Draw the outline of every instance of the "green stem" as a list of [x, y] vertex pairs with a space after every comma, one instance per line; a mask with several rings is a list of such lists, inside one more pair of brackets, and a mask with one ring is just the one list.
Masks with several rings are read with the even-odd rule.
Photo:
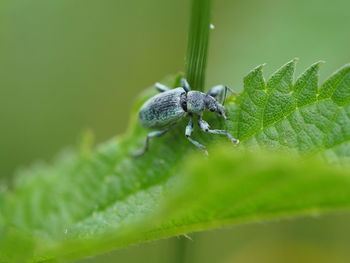
[[205, 73], [207, 62], [207, 57], [209, 42], [210, 27], [211, 13], [211, 0], [192, 0], [191, 15], [190, 25], [189, 29], [188, 38], [188, 45], [186, 61], [186, 77], [189, 83], [193, 89], [203, 91], [204, 89], [205, 77]]
[[175, 241], [175, 263], [186, 263], [187, 259], [188, 250], [188, 246], [187, 244], [188, 240], [182, 236], [179, 236]]

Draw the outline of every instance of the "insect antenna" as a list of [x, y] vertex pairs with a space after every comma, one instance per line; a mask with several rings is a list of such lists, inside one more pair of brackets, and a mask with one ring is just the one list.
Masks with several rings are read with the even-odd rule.
[[237, 94], [237, 93], [227, 86], [225, 86], [224, 97], [223, 104], [222, 105], [224, 106], [226, 101], [227, 95], [227, 91], [229, 90], [233, 95]]
[[222, 104], [224, 107], [226, 100], [227, 92], [228, 88], [229, 87], [225, 86], [224, 97], [223, 104]]

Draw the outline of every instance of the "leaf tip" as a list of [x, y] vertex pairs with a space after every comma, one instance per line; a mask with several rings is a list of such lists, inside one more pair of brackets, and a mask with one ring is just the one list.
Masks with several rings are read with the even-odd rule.
[[253, 71], [256, 70], [262, 70], [267, 64], [268, 63], [265, 63], [261, 64], [254, 68]]
[[271, 90], [274, 89], [280, 85], [281, 81], [281, 79], [285, 79], [286, 81], [290, 83], [289, 86], [292, 86], [292, 83], [295, 70], [297, 61], [300, 60], [297, 58], [295, 58], [285, 64], [272, 74], [268, 80], [267, 85], [267, 89]]
[[298, 63], [300, 59], [297, 57], [294, 58], [288, 62], [283, 66], [282, 67], [282, 68], [286, 67], [290, 67], [295, 68], [296, 64]]
[[296, 65], [297, 62], [299, 62], [299, 58], [294, 58], [288, 62], [281, 67], [275, 72], [281, 72], [285, 70], [289, 71], [293, 71], [294, 72]]
[[294, 71], [297, 63], [298, 63], [300, 59], [297, 57], [294, 58], [285, 64], [276, 71], [277, 72], [281, 71], [285, 69]]
[[337, 72], [350, 70], [350, 63], [346, 64], [338, 70], [337, 69], [336, 74]]
[[313, 69], [314, 69], [318, 70], [320, 66], [326, 63], [324, 60], [319, 60], [321, 61], [318, 61], [314, 63], [308, 68]]
[[266, 63], [262, 63], [264, 64], [261, 64], [252, 69], [244, 78], [245, 79], [249, 78], [252, 75], [254, 75], [260, 72], [261, 73], [262, 73], [262, 69], [266, 66]]

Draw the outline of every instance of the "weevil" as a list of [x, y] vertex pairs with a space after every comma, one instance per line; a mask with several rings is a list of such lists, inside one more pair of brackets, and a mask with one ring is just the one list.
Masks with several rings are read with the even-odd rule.
[[139, 111], [139, 122], [146, 128], [156, 130], [149, 133], [146, 138], [145, 143], [143, 148], [133, 154], [135, 156], [142, 156], [149, 148], [150, 139], [156, 137], [160, 137], [170, 130], [172, 126], [187, 116], [189, 121], [185, 129], [185, 136], [191, 143], [203, 151], [207, 155], [208, 153], [205, 146], [193, 139], [191, 135], [194, 129], [194, 116], [198, 116], [198, 125], [201, 130], [208, 133], [225, 135], [229, 140], [235, 144], [239, 143], [239, 139], [234, 138], [227, 130], [210, 129], [210, 125], [202, 118], [204, 111], [208, 110], [216, 113], [226, 120], [225, 109], [224, 105], [226, 98], [227, 91], [231, 89], [226, 86], [222, 85], [215, 86], [205, 93], [199, 91], [191, 90], [190, 86], [186, 79], [182, 77], [181, 82], [181, 87], [170, 89], [164, 85], [156, 82], [155, 87], [160, 93], [152, 97], [143, 104]]

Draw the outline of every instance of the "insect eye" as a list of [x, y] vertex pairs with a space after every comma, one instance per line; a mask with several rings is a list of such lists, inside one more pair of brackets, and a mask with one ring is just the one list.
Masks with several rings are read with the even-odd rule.
[[211, 113], [212, 112], [216, 111], [214, 109], [210, 109]]

